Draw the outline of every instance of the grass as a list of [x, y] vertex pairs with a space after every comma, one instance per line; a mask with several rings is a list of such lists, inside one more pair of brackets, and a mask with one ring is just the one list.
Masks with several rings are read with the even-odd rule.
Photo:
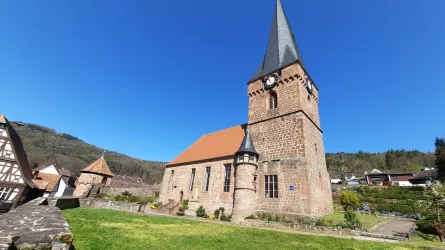
[[418, 248], [407, 245], [353, 240], [322, 236], [301, 235], [282, 232], [241, 227], [234, 225], [217, 224], [170, 217], [141, 215], [132, 213], [102, 209], [83, 208], [62, 211], [74, 234], [74, 245], [76, 250], [91, 249], [175, 249], [331, 249], [374, 249], [392, 249], [401, 250]]
[[[369, 228], [375, 225], [380, 222], [385, 222], [389, 219], [388, 218], [373, 216], [375, 215], [357, 214], [357, 216], [362, 223], [368, 228]], [[336, 209], [335, 209], [333, 214], [322, 217], [324, 220], [328, 221], [332, 221], [333, 225], [335, 225], [344, 221], [344, 213]]]

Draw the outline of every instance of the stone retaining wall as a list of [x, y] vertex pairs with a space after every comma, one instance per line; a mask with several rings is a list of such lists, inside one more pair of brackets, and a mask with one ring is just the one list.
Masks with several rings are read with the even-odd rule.
[[119, 187], [115, 187], [105, 186], [100, 188], [100, 193], [107, 194], [122, 195], [122, 193], [127, 191], [127, 192], [131, 193], [132, 196], [155, 196], [155, 192], [159, 192], [159, 188], [157, 188], [150, 186], [140, 187], [136, 188], [132, 187], [133, 188]]
[[90, 199], [86, 198], [84, 199], [80, 199], [80, 206], [83, 207], [102, 208], [115, 210], [133, 212], [142, 212], [148, 207], [149, 209], [149, 205], [146, 205], [134, 203], [127, 203], [123, 202], [111, 201], [100, 199]]
[[320, 233], [332, 234], [341, 235], [360, 235], [360, 231], [354, 230], [338, 227], [323, 227], [317, 226], [310, 224], [284, 223], [282, 222], [266, 221], [254, 219], [246, 219], [241, 223], [242, 225], [253, 226], [268, 227], [280, 229], [294, 229], [297, 231]]
[[42, 249], [68, 250], [72, 244], [73, 236], [65, 219], [57, 206], [49, 206], [47, 198], [39, 197], [5, 214], [0, 216], [0, 249], [28, 249], [26, 250]]

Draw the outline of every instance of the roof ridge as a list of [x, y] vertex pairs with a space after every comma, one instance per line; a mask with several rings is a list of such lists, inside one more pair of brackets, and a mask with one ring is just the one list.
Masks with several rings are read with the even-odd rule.
[[206, 134], [202, 135], [204, 136], [213, 134], [221, 132], [227, 130], [242, 126], [247, 125], [247, 123], [243, 123], [245, 124], [242, 124], [234, 126], [224, 129], [216, 131]]

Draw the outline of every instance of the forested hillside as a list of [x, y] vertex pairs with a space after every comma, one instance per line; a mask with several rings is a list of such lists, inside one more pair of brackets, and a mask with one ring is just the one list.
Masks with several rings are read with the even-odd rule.
[[[62, 133], [58, 133], [53, 129], [33, 124], [24, 124], [26, 125], [17, 129], [21, 137], [25, 147], [30, 165], [34, 167], [56, 163], [61, 167], [69, 170], [76, 174], [81, 170], [100, 157], [105, 150], [89, 144], [71, 135]], [[382, 153], [367, 153], [363, 152], [353, 153], [327, 153], [326, 157], [328, 170], [332, 178], [342, 178], [353, 175], [358, 177], [363, 176], [365, 171], [369, 172], [374, 169], [378, 169], [382, 171], [411, 171], [415, 173], [419, 172], [421, 167], [426, 166], [433, 166], [435, 158], [434, 153], [424, 153], [419, 151], [393, 150]], [[106, 152], [106, 160], [111, 170], [116, 174], [136, 177], [140, 177], [148, 183], [160, 183], [163, 173], [165, 162], [148, 161], [137, 159], [115, 152]]]
[[[89, 144], [73, 136], [62, 133], [58, 133], [54, 130], [49, 128], [33, 124], [25, 124], [25, 126], [19, 127], [17, 130], [23, 142], [28, 158], [30, 164], [33, 168], [40, 166], [57, 163], [59, 167], [67, 169], [78, 175], [81, 170], [99, 158], [105, 150]], [[148, 161], [137, 159], [115, 152], [107, 152], [105, 158], [111, 170], [114, 174], [140, 177], [146, 182], [150, 184], [161, 182], [165, 162]]]
[[367, 153], [360, 151], [354, 154], [348, 153], [327, 153], [326, 156], [327, 166], [332, 178], [343, 178], [346, 176], [350, 177], [353, 173], [357, 177], [364, 176], [365, 171], [370, 172], [374, 169], [377, 169], [381, 171], [402, 172], [408, 171], [416, 173], [419, 172], [422, 167], [427, 166], [434, 166], [435, 156], [433, 153], [425, 153], [415, 150], [410, 151], [402, 150], [390, 150], [383, 153]]

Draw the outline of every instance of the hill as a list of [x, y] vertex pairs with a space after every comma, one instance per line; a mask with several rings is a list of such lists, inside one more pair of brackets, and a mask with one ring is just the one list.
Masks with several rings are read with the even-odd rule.
[[381, 171], [402, 172], [412, 172], [416, 173], [420, 171], [423, 166], [434, 166], [435, 156], [433, 153], [428, 152], [426, 153], [415, 150], [408, 151], [403, 149], [401, 150], [391, 150], [381, 153], [367, 153], [360, 151], [357, 153], [345, 153], [341, 152], [337, 153], [327, 153], [326, 156], [327, 167], [330, 174], [331, 174], [331, 178], [343, 178], [347, 176], [355, 175], [357, 177], [364, 176], [364, 172], [370, 172], [374, 169], [377, 169]]
[[[58, 133], [53, 129], [34, 124], [26, 124], [17, 130], [20, 135], [27, 153], [30, 165], [34, 167], [56, 163], [61, 167], [69, 170], [78, 175], [81, 169], [87, 166], [101, 156], [104, 149], [89, 144], [71, 135], [63, 133]], [[434, 153], [425, 153], [415, 150], [410, 151], [402, 150], [391, 150], [381, 153], [367, 153], [360, 151], [357, 153], [327, 153], [326, 158], [328, 170], [332, 178], [342, 178], [353, 175], [358, 177], [363, 176], [365, 171], [370, 172], [374, 169], [378, 169], [382, 171], [411, 171], [415, 173], [419, 172], [421, 167], [426, 166], [433, 166], [435, 158]], [[107, 163], [114, 174], [125, 175], [136, 177], [140, 177], [148, 183], [161, 183], [165, 162], [148, 161], [137, 159], [115, 152], [107, 152], [106, 157]]]
[[[62, 133], [58, 133], [53, 129], [34, 124], [25, 124], [25, 126], [16, 129], [20, 136], [24, 145], [30, 165], [34, 168], [39, 166], [43, 166], [56, 163], [59, 167], [67, 169], [79, 176], [80, 170], [86, 167], [100, 157], [103, 153], [104, 149], [89, 144], [71, 135]], [[160, 183], [166, 162], [149, 161], [136, 159], [120, 153], [106, 151], [106, 160], [111, 170], [114, 174], [140, 177], [149, 184]]]

